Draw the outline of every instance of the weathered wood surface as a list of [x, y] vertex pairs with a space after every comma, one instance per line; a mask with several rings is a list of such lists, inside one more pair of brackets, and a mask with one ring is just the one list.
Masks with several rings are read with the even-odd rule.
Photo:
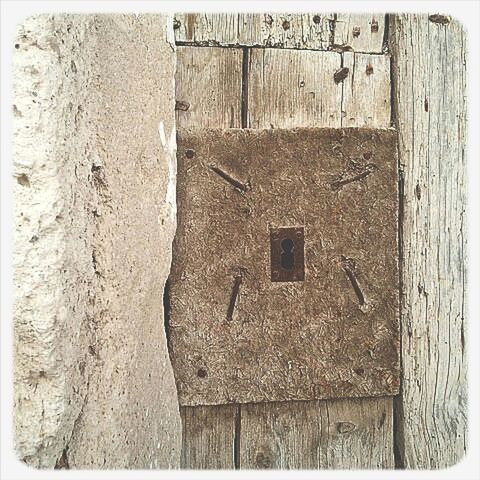
[[333, 14], [280, 14], [276, 13], [254, 14], [234, 14], [176, 14], [174, 24], [176, 41], [201, 45], [229, 45], [258, 46], [288, 48], [304, 48], [322, 50], [328, 49], [331, 44], [331, 23], [333, 19]]
[[[269, 461], [274, 467], [280, 465], [290, 468], [375, 468], [393, 467], [394, 462], [393, 447], [392, 398], [384, 397], [377, 399], [378, 407], [370, 413], [368, 399], [347, 402], [340, 400], [297, 402], [287, 402], [282, 405], [282, 421], [292, 427], [284, 429], [281, 436], [275, 434], [272, 428], [272, 417], [264, 414], [275, 404], [255, 404], [241, 407], [242, 416], [240, 442], [240, 468], [254, 468], [257, 456], [254, 445], [261, 446], [261, 451], [271, 452]], [[259, 51], [252, 49], [248, 72], [248, 119], [253, 128], [282, 128], [320, 126], [341, 127], [344, 90], [348, 88], [357, 94], [346, 95], [348, 108], [352, 118], [350, 126], [363, 126], [386, 128], [390, 127], [389, 69], [381, 68], [367, 81], [360, 75], [353, 75], [349, 69], [343, 81], [335, 82], [334, 75], [341, 64], [340, 54], [333, 52], [318, 52], [274, 50]], [[337, 422], [349, 422], [356, 433], [345, 442], [345, 449], [340, 453], [342, 442], [334, 441], [332, 430], [326, 429], [320, 405], [329, 411], [337, 412]], [[380, 98], [387, 98], [387, 102], [366, 102], [361, 89], [367, 84], [372, 91], [381, 92]], [[312, 454], [309, 445], [328, 445], [335, 445], [330, 456], [324, 453]], [[324, 104], [320, 102], [315, 109], [308, 110], [308, 105], [318, 94], [323, 98]], [[374, 55], [364, 55], [361, 60], [383, 63]], [[248, 407], [250, 421], [244, 421], [244, 409]], [[298, 424], [302, 415], [305, 419], [303, 432]], [[376, 418], [365, 422], [365, 411]], [[319, 73], [326, 68], [328, 73]], [[378, 439], [387, 439], [382, 444]], [[370, 454], [364, 455], [367, 447]]]
[[376, 399], [348, 399], [332, 401], [292, 402], [251, 404], [242, 406], [241, 415], [240, 466], [245, 469], [269, 468], [274, 469], [312, 469], [329, 468], [333, 469], [380, 468], [393, 468], [394, 464], [391, 450], [393, 442], [392, 407], [393, 397]]
[[259, 49], [255, 48], [250, 50], [248, 65], [248, 127], [253, 128], [286, 128], [306, 126], [336, 127], [340, 126], [342, 95], [342, 83], [334, 80], [334, 73], [339, 70], [341, 65], [341, 54], [333, 52], [301, 51], [274, 49]]
[[374, 55], [346, 52], [343, 55], [343, 67], [349, 69], [349, 73], [343, 84], [342, 113], [342, 127], [349, 127], [375, 126], [386, 127], [390, 125], [391, 116], [390, 101], [391, 92], [390, 73], [390, 57], [386, 55]]
[[183, 427], [183, 444], [181, 458], [181, 467], [189, 469], [235, 469], [235, 442], [236, 416], [238, 412], [238, 407], [234, 405], [215, 406], [182, 407], [181, 411]]
[[354, 52], [377, 53], [381, 53], [383, 49], [385, 25], [385, 14], [337, 14], [334, 23], [334, 48], [343, 47], [350, 47]]
[[198, 48], [186, 46], [177, 46], [177, 70], [175, 78], [176, 92], [177, 127], [191, 126], [202, 127], [235, 128], [241, 127], [242, 59], [242, 49], [204, 48]]
[[427, 15], [397, 15], [390, 27], [396, 121], [398, 126], [400, 165], [403, 176], [403, 229], [400, 234], [403, 245], [402, 357], [403, 382], [397, 417], [400, 428], [397, 435], [402, 466], [409, 468], [441, 468], [454, 464], [463, 456], [466, 446], [466, 371], [464, 318], [465, 300], [465, 255], [466, 237], [465, 226], [466, 182], [465, 165], [466, 105], [465, 32], [456, 20], [445, 24], [430, 21]]
[[[466, 411], [463, 312], [465, 292], [464, 250], [465, 242], [464, 210], [465, 76], [465, 39], [460, 24], [453, 22], [444, 24], [428, 20], [428, 16], [397, 16], [389, 28], [395, 87], [396, 120], [399, 130], [401, 165], [404, 177], [403, 270], [403, 391], [396, 409], [398, 465], [410, 468], [437, 468], [455, 463], [463, 454], [465, 446]], [[345, 420], [358, 427], [350, 443], [335, 449], [331, 461], [315, 453], [311, 459], [308, 454], [318, 442], [322, 415], [320, 402], [331, 412], [341, 401], [307, 402], [243, 406], [241, 414], [240, 465], [260, 467], [264, 464], [293, 467], [348, 467], [355, 457], [361, 462], [360, 467], [393, 465], [392, 399], [384, 398], [376, 400], [384, 407], [374, 414], [377, 420], [365, 428], [364, 415], [371, 413], [367, 398], [346, 406], [348, 415], [341, 415], [340, 422]], [[388, 127], [390, 120], [388, 56], [362, 55], [344, 52], [343, 67], [349, 69], [334, 96], [341, 99], [331, 126], [362, 125]], [[251, 61], [248, 65], [249, 125], [256, 128], [291, 126], [308, 126], [311, 120], [318, 127], [326, 116], [321, 112], [306, 113], [305, 97], [291, 89], [302, 83], [289, 71], [290, 84], [269, 77], [283, 93], [278, 94], [269, 86], [262, 86], [263, 76], [254, 71], [262, 66], [261, 57], [250, 50]], [[262, 89], [285, 104], [284, 94], [296, 98], [288, 107], [292, 111], [297, 104], [303, 113], [289, 115], [287, 108], [263, 101], [264, 109], [270, 108], [273, 112], [263, 113], [255, 105], [263, 99], [253, 100], [257, 89]], [[220, 413], [217, 407], [201, 407], [213, 422], [224, 421], [218, 431], [230, 432], [233, 444], [235, 439], [230, 426], [235, 415], [234, 406], [228, 416]], [[352, 75], [354, 60], [356, 73], [362, 60], [372, 62], [373, 75]], [[213, 446], [195, 458], [195, 464], [209, 465], [209, 456], [217, 455]], [[212, 123], [204, 116], [201, 125], [230, 126], [229, 116], [221, 118], [217, 115]], [[335, 43], [348, 43], [348, 37], [340, 36], [341, 27], [337, 26]], [[199, 441], [198, 436], [185, 435], [184, 446]], [[192, 459], [184, 454], [182, 466], [193, 466]], [[357, 52], [361, 51], [360, 35], [351, 47]], [[310, 426], [300, 432], [299, 422], [306, 418]], [[368, 46], [368, 50], [381, 52], [379, 40], [376, 47]], [[279, 421], [282, 425], [281, 435], [275, 434]], [[212, 99], [205, 95], [202, 101], [207, 106]], [[181, 126], [183, 114], [180, 110], [176, 115]], [[269, 452], [267, 460], [262, 460], [262, 452]], [[384, 29], [379, 17], [379, 31]], [[220, 89], [229, 87], [220, 83]]]
[[[289, 464], [289, 468], [312, 468], [347, 467], [354, 462], [357, 468], [390, 467], [394, 464], [393, 448], [392, 399], [387, 397], [377, 398], [378, 408], [371, 412], [368, 400], [363, 399], [345, 404], [340, 399], [322, 402], [329, 411], [338, 411], [336, 423], [347, 422], [354, 433], [346, 432], [334, 442], [330, 439], [331, 445], [336, 445], [330, 456], [324, 453], [313, 458], [303, 437], [310, 435], [313, 442], [320, 443], [318, 429], [310, 425], [321, 425], [322, 412], [317, 401], [301, 402], [303, 415], [312, 422], [305, 422], [307, 433], [286, 427], [282, 438], [272, 436], [271, 421], [262, 413], [273, 404], [253, 404], [248, 406], [247, 421], [241, 421], [239, 437], [232, 434], [231, 443], [237, 445], [238, 467], [245, 468], [254, 465], [257, 457], [254, 447], [249, 445], [262, 445], [262, 449], [270, 449], [274, 456], [270, 461], [272, 465]], [[342, 126], [343, 85], [341, 81], [335, 82], [334, 75], [341, 67], [341, 55], [334, 52], [296, 52], [293, 58], [280, 49], [262, 51], [250, 48], [245, 58], [248, 63], [247, 81], [249, 126], [256, 128], [307, 126]], [[201, 436], [184, 431], [182, 464], [183, 468], [208, 468], [211, 463], [210, 457], [217, 455], [215, 443], [205, 443]], [[386, 128], [390, 123], [390, 102], [383, 107], [386, 112], [374, 114], [372, 104], [365, 103], [360, 91], [356, 89], [359, 94], [348, 101], [349, 108], [359, 125]], [[322, 105], [305, 113], [308, 96], [324, 95], [323, 91], [317, 90], [306, 60], [311, 53], [319, 56], [312, 62], [319, 76], [326, 75], [322, 85], [335, 99], [335, 106], [326, 114]], [[216, 126], [228, 128], [230, 124], [229, 118], [224, 109], [217, 109], [218, 114], [211, 120], [205, 116], [194, 119], [185, 117], [183, 111], [177, 111], [177, 121], [179, 126]], [[227, 415], [217, 407], [200, 407], [213, 424], [217, 424], [218, 434], [224, 438], [224, 432], [230, 432], [235, 413], [234, 409]], [[201, 81], [197, 78], [191, 88], [183, 90], [193, 98], [202, 95], [203, 110], [211, 110], [212, 97], [197, 92], [199, 82], [207, 82], [210, 77], [205, 69], [206, 79]], [[284, 422], [291, 425], [299, 422], [298, 403], [287, 403], [282, 404]], [[380, 85], [389, 85], [389, 73], [379, 68], [378, 75], [372, 76]], [[185, 76], [184, 70], [188, 68], [184, 57], [180, 57], [177, 66], [177, 81]], [[257, 89], [279, 99], [277, 103], [262, 100]], [[265, 54], [270, 63], [271, 74], [265, 76], [260, 73], [264, 67]], [[224, 82], [218, 84], [218, 97], [228, 97], [222, 90], [229, 89], [229, 85]], [[307, 78], [312, 94], [304, 94], [302, 79]], [[329, 65], [328, 74], [322, 73], [319, 65]], [[374, 416], [372, 421], [365, 422], [365, 411]], [[323, 429], [324, 439], [329, 439], [333, 432]], [[348, 80], [349, 71], [346, 79], [355, 90], [357, 79]], [[186, 421], [187, 409], [181, 408], [182, 418]], [[290, 82], [282, 81], [285, 74], [289, 74]], [[237, 407], [241, 418], [245, 407]], [[192, 56], [202, 49], [194, 47], [188, 47], [194, 49]], [[288, 97], [287, 108], [282, 95]], [[339, 453], [343, 441], [346, 449]], [[263, 437], [257, 438], [259, 432], [265, 432]], [[191, 451], [201, 452], [193, 457]], [[371, 452], [365, 456], [366, 447]], [[282, 61], [286, 71], [281, 70]], [[236, 49], [225, 49], [230, 53]], [[325, 103], [330, 100], [325, 96]]]
[[[242, 54], [241, 49], [203, 48], [184, 46], [177, 46], [177, 70], [175, 79], [177, 107], [176, 116], [177, 127], [200, 127], [237, 128], [241, 126], [241, 106]], [[183, 425], [181, 468], [188, 469], [234, 469], [235, 423], [238, 410], [236, 405], [223, 406], [179, 407]], [[212, 71], [218, 73], [212, 76]]]

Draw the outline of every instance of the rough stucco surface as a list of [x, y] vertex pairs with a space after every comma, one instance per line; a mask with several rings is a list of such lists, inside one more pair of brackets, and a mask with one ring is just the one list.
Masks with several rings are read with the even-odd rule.
[[[357, 129], [300, 128], [291, 130], [207, 129], [178, 130], [178, 192], [179, 214], [171, 278], [169, 327], [172, 358], [181, 405], [192, 405], [395, 395], [399, 386], [399, 346], [398, 291], [396, 136], [394, 129]], [[304, 226], [305, 240], [305, 281], [271, 282], [270, 229]]]
[[167, 18], [160, 15], [57, 15], [31, 17], [18, 27], [14, 65], [14, 104], [15, 246], [14, 257], [15, 279], [15, 426], [17, 455], [30, 465], [41, 467], [66, 466], [73, 468], [173, 468], [179, 465], [181, 427], [173, 375], [169, 362], [163, 323], [163, 291], [171, 260], [171, 243], [175, 228], [175, 155], [173, 83], [176, 53], [167, 36]]

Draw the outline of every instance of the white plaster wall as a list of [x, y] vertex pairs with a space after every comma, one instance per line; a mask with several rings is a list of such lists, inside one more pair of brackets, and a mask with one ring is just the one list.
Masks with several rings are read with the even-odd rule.
[[169, 19], [160, 15], [43, 15], [26, 19], [16, 32], [14, 66], [14, 121], [15, 231], [14, 263], [15, 305], [15, 407], [16, 447], [19, 457], [34, 467], [68, 466], [72, 468], [175, 468], [179, 465], [181, 427], [172, 370], [168, 358], [163, 322], [163, 290], [171, 259], [171, 243], [175, 228], [174, 200], [171, 195], [175, 177], [174, 86], [175, 52], [167, 37]]

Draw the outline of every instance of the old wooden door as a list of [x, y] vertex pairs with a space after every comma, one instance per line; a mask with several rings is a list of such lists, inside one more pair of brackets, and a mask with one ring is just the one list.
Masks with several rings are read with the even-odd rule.
[[441, 15], [361, 15], [313, 14], [291, 15], [269, 14], [178, 14], [174, 20], [177, 48], [176, 101], [177, 127], [247, 128], [348, 127], [397, 128], [399, 153], [399, 231], [401, 312], [401, 392], [398, 396], [187, 407], [182, 407], [183, 431], [182, 467], [191, 469], [208, 468], [439, 468], [457, 463], [466, 448], [464, 333], [465, 272], [464, 268], [465, 68], [465, 36], [461, 24]]

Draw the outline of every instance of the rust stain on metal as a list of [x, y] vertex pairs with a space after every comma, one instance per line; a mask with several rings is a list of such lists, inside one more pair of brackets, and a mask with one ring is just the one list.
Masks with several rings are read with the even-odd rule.
[[271, 282], [291, 282], [304, 281], [305, 277], [304, 262], [304, 227], [291, 227], [287, 228], [278, 228], [270, 230], [270, 247], [271, 269]]

